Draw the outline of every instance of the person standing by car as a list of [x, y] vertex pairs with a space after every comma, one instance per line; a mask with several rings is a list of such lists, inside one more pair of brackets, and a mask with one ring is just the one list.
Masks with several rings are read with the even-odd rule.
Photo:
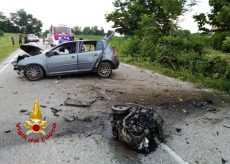
[[16, 36], [12, 35], [10, 37], [12, 43], [12, 47], [14, 47], [15, 41], [15, 37]]
[[24, 36], [24, 43], [25, 45], [28, 41], [28, 38], [26, 34]]
[[64, 42], [64, 40], [63, 36], [60, 36], [58, 39], [58, 44], [60, 44]]
[[23, 36], [20, 32], [19, 35], [19, 45], [23, 44], [22, 43], [22, 40]]

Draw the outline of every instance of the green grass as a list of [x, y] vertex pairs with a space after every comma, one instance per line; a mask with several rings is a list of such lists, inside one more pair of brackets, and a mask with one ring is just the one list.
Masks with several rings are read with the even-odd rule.
[[83, 38], [83, 40], [100, 40], [105, 36], [88, 35], [75, 35], [75, 40], [77, 40], [81, 38]]
[[[5, 34], [2, 36], [0, 36], [0, 61], [2, 61], [13, 52], [17, 49], [19, 48], [17, 37], [15, 40], [15, 45], [13, 48], [11, 43], [10, 36], [12, 34], [7, 33], [3, 33]], [[13, 35], [17, 36], [17, 34], [13, 34]]]
[[230, 62], [230, 53], [226, 53], [218, 50], [209, 49], [205, 49], [204, 51], [206, 55], [213, 58], [214, 57], [220, 57], [224, 59], [225, 59]]

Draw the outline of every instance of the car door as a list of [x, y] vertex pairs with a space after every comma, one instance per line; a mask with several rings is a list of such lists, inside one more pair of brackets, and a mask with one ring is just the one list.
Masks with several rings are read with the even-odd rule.
[[98, 58], [102, 52], [102, 50], [101, 49], [97, 49], [97, 41], [83, 41], [78, 43], [81, 43], [79, 44], [78, 61], [78, 70], [81, 71], [89, 71], [93, 70], [95, 64]]
[[50, 51], [48, 56], [47, 59], [47, 66], [48, 74], [56, 74], [72, 72], [76, 72], [77, 70], [77, 59], [76, 46], [76, 42], [73, 42], [69, 43], [65, 43], [60, 45], [51, 51]]

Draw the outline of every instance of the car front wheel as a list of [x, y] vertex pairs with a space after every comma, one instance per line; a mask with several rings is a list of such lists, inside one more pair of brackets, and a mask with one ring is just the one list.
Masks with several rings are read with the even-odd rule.
[[24, 71], [24, 74], [27, 79], [31, 81], [36, 81], [42, 79], [44, 75], [43, 68], [42, 70], [41, 66], [37, 65], [29, 65], [28, 67], [27, 65]]
[[103, 62], [99, 64], [97, 69], [97, 73], [100, 77], [105, 78], [109, 77], [112, 73], [112, 65], [108, 62]]

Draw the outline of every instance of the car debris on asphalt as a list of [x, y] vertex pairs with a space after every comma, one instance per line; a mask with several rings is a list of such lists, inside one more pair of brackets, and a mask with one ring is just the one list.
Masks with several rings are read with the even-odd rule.
[[74, 116], [64, 116], [64, 120], [68, 122], [73, 122], [74, 121], [76, 117]]
[[51, 110], [54, 115], [54, 116], [59, 117], [59, 116], [58, 112], [62, 111], [62, 109], [58, 109], [53, 107], [50, 107]]
[[10, 133], [12, 131], [10, 130], [6, 130], [5, 133]]
[[112, 122], [111, 120], [113, 134], [116, 138], [125, 143], [135, 150], [140, 151], [138, 152], [148, 153], [153, 150], [157, 147], [157, 141], [159, 141], [163, 142], [164, 140], [162, 128], [164, 122], [161, 116], [153, 109], [149, 107], [140, 106], [134, 107], [122, 105], [116, 105], [112, 107]]
[[87, 101], [83, 101], [75, 99], [69, 98], [67, 98], [64, 103], [66, 106], [70, 106], [81, 107], [87, 107], [91, 106], [95, 101], [96, 103], [96, 99]]
[[22, 113], [24, 113], [28, 111], [24, 109], [23, 109], [19, 111]]

